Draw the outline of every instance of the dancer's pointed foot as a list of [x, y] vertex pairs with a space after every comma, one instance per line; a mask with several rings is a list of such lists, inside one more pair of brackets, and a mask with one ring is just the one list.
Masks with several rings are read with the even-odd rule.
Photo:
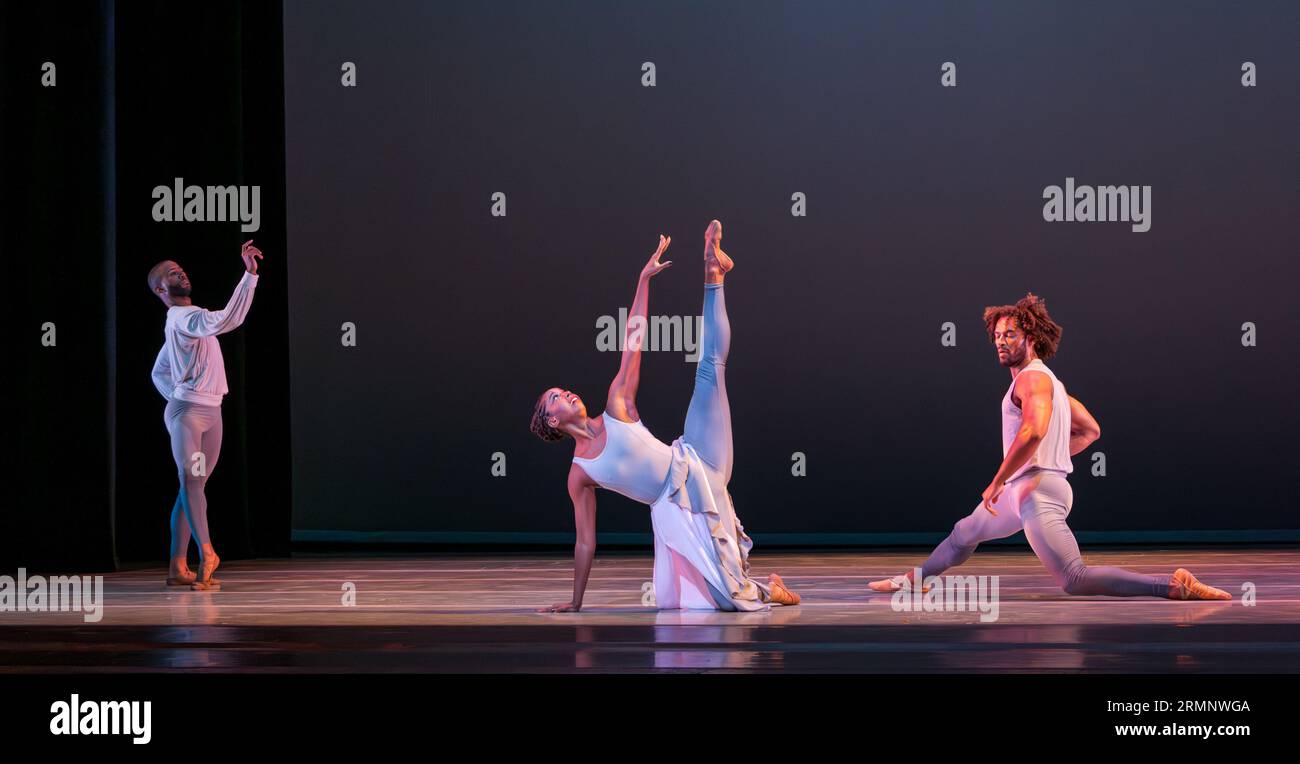
[[907, 580], [905, 576], [896, 576], [891, 578], [874, 581], [868, 583], [869, 589], [876, 592], [885, 593], [892, 593], [901, 589]]
[[1180, 600], [1232, 600], [1232, 595], [1226, 591], [1201, 583], [1188, 569], [1180, 568], [1175, 571], [1169, 585], [1169, 598]]
[[734, 268], [734, 262], [720, 247], [722, 235], [722, 223], [717, 219], [711, 221], [706, 230], [704, 254], [706, 273], [712, 275], [722, 276]]
[[[886, 593], [894, 593], [906, 587], [910, 589], [912, 585], [913, 575], [911, 571], [909, 573], [875, 581], [868, 583], [868, 588], [875, 592]], [[928, 592], [931, 586], [923, 586], [922, 592]]]
[[220, 558], [214, 553], [200, 560], [200, 568], [197, 578], [191, 586], [192, 590], [201, 590], [219, 589], [222, 584], [219, 580], [212, 578], [212, 574], [216, 570], [220, 563]]
[[798, 605], [801, 601], [801, 596], [785, 587], [782, 577], [774, 573], [769, 575], [768, 580], [772, 601], [776, 602], [783, 605]]

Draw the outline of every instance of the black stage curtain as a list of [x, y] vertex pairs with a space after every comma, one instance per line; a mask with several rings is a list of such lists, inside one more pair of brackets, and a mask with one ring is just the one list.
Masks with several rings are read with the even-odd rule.
[[[5, 496], [0, 542], [6, 572], [22, 564], [30, 569], [111, 568], [113, 564], [113, 303], [112, 274], [114, 257], [112, 30], [112, 3], [63, 3], [30, 7], [5, 6], [0, 24], [3, 70], [0, 74], [0, 145], [3, 165], [4, 223], [0, 244], [6, 261], [5, 310], [15, 366], [6, 363], [4, 404], [6, 425]], [[42, 87], [44, 62], [53, 62], [54, 87]]]
[[[19, 346], [17, 374], [5, 374], [7, 421], [17, 431], [6, 441], [17, 452], [5, 460], [6, 498], [0, 542], [6, 569], [89, 571], [167, 559], [168, 517], [178, 488], [162, 418], [164, 402], [150, 384], [149, 371], [162, 339], [164, 306], [146, 290], [146, 273], [157, 260], [176, 259], [192, 277], [196, 305], [222, 307], [240, 276], [239, 244], [250, 237], [267, 253], [253, 308], [243, 328], [221, 338], [230, 390], [223, 407], [224, 447], [208, 487], [212, 538], [223, 558], [288, 555], [290, 526], [287, 318], [284, 217], [282, 16], [279, 2], [190, 4], [106, 1], [46, 3], [3, 10], [3, 157], [5, 205], [4, 250], [10, 263], [7, 312], [13, 343]], [[260, 231], [242, 233], [238, 222], [154, 222], [152, 188], [172, 184], [177, 177], [192, 185], [260, 185]], [[55, 87], [42, 87], [42, 64], [55, 63]], [[45, 323], [54, 323], [55, 345], [42, 345]]]

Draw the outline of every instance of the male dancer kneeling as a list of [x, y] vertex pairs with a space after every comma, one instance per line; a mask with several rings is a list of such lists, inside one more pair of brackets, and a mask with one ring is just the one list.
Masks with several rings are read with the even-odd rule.
[[[1071, 456], [1082, 452], [1101, 435], [1098, 424], [1079, 401], [1067, 395], [1064, 385], [1042, 362], [1056, 354], [1062, 328], [1049, 317], [1043, 300], [1031, 293], [1013, 305], [990, 307], [983, 312], [987, 331], [997, 350], [1000, 363], [1011, 371], [1012, 382], [1002, 402], [1004, 462], [972, 514], [956, 523], [952, 532], [920, 567], [923, 578], [939, 574], [966, 561], [981, 542], [1011, 536], [1022, 528], [1032, 549], [1066, 593], [1073, 595], [1150, 596], [1184, 600], [1194, 599], [1231, 600], [1231, 594], [1199, 582], [1188, 570], [1180, 568], [1171, 575], [1145, 575], [1117, 567], [1085, 565], [1066, 519], [1072, 507], [1072, 490], [1065, 476], [1072, 471]], [[871, 590], [891, 593], [911, 583], [911, 573], [870, 583]]]
[[[168, 306], [163, 343], [151, 374], [155, 386], [168, 402], [163, 415], [179, 477], [179, 492], [171, 514], [171, 555], [167, 585], [172, 586], [188, 585], [197, 590], [220, 588], [220, 581], [211, 577], [220, 562], [211, 542], [208, 529], [205, 485], [219, 457], [222, 438], [221, 401], [228, 391], [223, 360], [217, 336], [240, 327], [250, 308], [257, 280], [257, 260], [264, 255], [249, 240], [240, 252], [246, 270], [224, 310], [211, 311], [192, 305], [190, 279], [175, 261], [160, 261], [149, 273], [149, 289]], [[187, 552], [192, 532], [200, 547], [200, 572], [196, 575], [187, 568]]]

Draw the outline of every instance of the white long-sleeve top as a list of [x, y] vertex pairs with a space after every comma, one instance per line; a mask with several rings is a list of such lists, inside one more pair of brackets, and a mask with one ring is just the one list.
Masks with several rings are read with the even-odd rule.
[[164, 331], [164, 343], [159, 352], [152, 371], [153, 383], [163, 397], [218, 407], [228, 390], [223, 358], [217, 336], [232, 331], [241, 325], [250, 309], [258, 276], [246, 270], [224, 309], [211, 311], [195, 306], [172, 306], [168, 309]]

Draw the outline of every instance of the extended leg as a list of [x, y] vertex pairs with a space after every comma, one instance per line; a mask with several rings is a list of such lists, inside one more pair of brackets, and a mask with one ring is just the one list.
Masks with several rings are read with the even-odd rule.
[[[1026, 537], [1036, 554], [1067, 594], [1085, 596], [1090, 595], [1171, 597], [1178, 589], [1171, 585], [1174, 576], [1143, 574], [1114, 566], [1088, 566], [1083, 562], [1076, 539], [1068, 526], [1066, 519], [1072, 503], [1072, 490], [1064, 476], [1048, 475], [1038, 480], [1035, 489], [1026, 493], [1021, 506], [1021, 513]], [[1221, 591], [1203, 585], [1187, 574], [1201, 588], [1215, 592]], [[1215, 595], [1201, 598], [1213, 599], [1226, 598]]]
[[730, 411], [725, 382], [725, 367], [729, 350], [731, 334], [723, 289], [723, 278], [729, 267], [724, 268], [718, 257], [717, 245], [721, 235], [721, 224], [714, 222], [706, 234], [705, 289], [701, 333], [694, 391], [689, 405], [684, 428], [684, 440], [695, 448], [703, 460], [722, 474], [726, 482], [730, 480], [733, 464], [733, 450]]
[[[972, 513], [958, 521], [949, 535], [932, 552], [921, 567], [922, 578], [937, 575], [968, 560], [979, 544], [990, 540], [1009, 537], [1021, 529], [1020, 520], [1015, 511], [1016, 492], [1008, 489], [994, 505], [998, 515], [991, 514], [981, 503], [976, 505]], [[903, 585], [903, 579], [913, 579], [913, 570], [905, 574], [872, 582], [868, 585], [875, 592], [894, 592]]]
[[933, 551], [921, 567], [923, 576], [939, 575], [948, 569], [961, 564], [968, 560], [980, 543], [1011, 536], [1021, 529], [1020, 520], [1010, 506], [1001, 506], [1007, 502], [1000, 502], [994, 505], [1000, 514], [994, 516], [980, 503], [971, 514], [956, 523], [952, 531]]

